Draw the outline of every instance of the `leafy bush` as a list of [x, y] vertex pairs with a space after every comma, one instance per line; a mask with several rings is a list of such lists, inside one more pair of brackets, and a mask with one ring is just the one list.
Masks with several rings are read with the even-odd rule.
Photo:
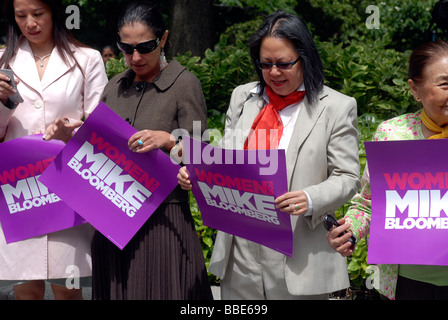
[[[229, 28], [227, 33], [222, 34], [218, 43], [213, 50], [207, 50], [203, 58], [191, 56], [189, 52], [183, 55], [179, 55], [174, 58], [196, 75], [201, 82], [204, 95], [208, 109], [208, 124], [210, 136], [210, 143], [216, 145], [220, 141], [224, 128], [225, 116], [232, 91], [236, 86], [256, 79], [246, 42], [249, 35], [248, 30], [253, 30], [253, 25], [260, 21], [252, 21]], [[190, 191], [190, 205], [197, 233], [201, 241], [204, 257], [208, 268], [214, 245], [214, 241], [217, 231], [204, 225], [203, 225], [200, 211], [194, 197]], [[219, 281], [216, 277], [209, 273], [209, 278], [212, 283]]]
[[366, 114], [375, 114], [378, 118], [386, 119], [415, 109], [415, 103], [407, 83], [407, 62], [411, 51], [402, 53], [392, 49], [387, 49], [388, 40], [385, 35], [383, 38], [367, 43], [353, 41], [350, 45], [343, 47], [342, 43], [336, 44], [329, 42], [317, 42], [320, 53], [325, 66], [326, 78], [328, 85], [341, 92], [353, 97], [357, 100], [359, 115]]
[[253, 12], [258, 12], [270, 14], [281, 8], [285, 11], [290, 12], [294, 12], [294, 7], [296, 4], [296, 0], [278, 0], [274, 1], [246, 0], [220, 0], [219, 2], [224, 5], [229, 6], [234, 6], [242, 8], [246, 7], [253, 8]]
[[[431, 21], [433, 8], [437, 0], [421, 0], [417, 1], [413, 0], [385, 0], [376, 3], [370, 0], [308, 0], [310, 6], [320, 13], [320, 18], [317, 14], [315, 19], [308, 22], [317, 27], [311, 27], [318, 32], [321, 24], [328, 24], [339, 27], [335, 28], [325, 28], [327, 34], [321, 35], [325, 41], [330, 41], [334, 43], [342, 42], [345, 46], [355, 41], [362, 41], [366, 43], [373, 42], [387, 35], [390, 39], [389, 47], [401, 52], [407, 50], [412, 49], [417, 45], [423, 42], [430, 40], [426, 32], [430, 25]], [[368, 29], [366, 26], [366, 20], [372, 13], [366, 11], [369, 5], [376, 5], [379, 10], [379, 29]], [[303, 15], [307, 21], [306, 11]]]
[[[365, 279], [369, 276], [367, 260], [368, 238], [367, 236], [366, 238], [360, 239], [356, 245], [354, 253], [349, 257], [347, 257], [347, 267], [349, 276], [352, 286], [352, 291], [361, 290], [366, 290], [365, 285]], [[366, 154], [364, 144], [365, 141], [371, 141], [377, 127], [383, 120], [382, 118], [378, 118], [374, 113], [363, 113], [358, 119], [358, 130], [360, 138], [359, 145], [359, 159], [361, 167], [361, 176], [363, 172], [366, 164]], [[336, 212], [336, 217], [339, 219], [343, 217], [349, 208], [351, 202], [348, 202]]]
[[[415, 111], [419, 108], [412, 96], [407, 83], [407, 68], [410, 51], [419, 44], [429, 40], [429, 36], [426, 32], [430, 24], [433, 5], [437, 1], [431, 0], [419, 1], [405, 0], [399, 1], [389, 0], [383, 1], [378, 4], [380, 11], [380, 29], [368, 29], [365, 25], [365, 20], [368, 15], [364, 11], [371, 2], [367, 0], [356, 1], [356, 5], [351, 0], [314, 0], [310, 2], [313, 7], [318, 9], [335, 24], [339, 26], [332, 35], [327, 35], [326, 41], [316, 41], [326, 70], [327, 84], [337, 90], [356, 98], [358, 106], [358, 130], [360, 135], [359, 156], [362, 172], [365, 168], [366, 158], [364, 142], [371, 140], [376, 128], [381, 121], [402, 114]], [[353, 255], [347, 259], [348, 265], [348, 271], [353, 288], [365, 288], [364, 282], [368, 276], [367, 254], [368, 242], [368, 237], [359, 241]], [[342, 217], [350, 205], [346, 203], [337, 213], [338, 217]]]
[[220, 37], [220, 40], [213, 51], [209, 49], [205, 51], [205, 56], [201, 61], [200, 57], [191, 57], [191, 52], [175, 57], [181, 64], [185, 66], [197, 76], [201, 82], [208, 109], [212, 114], [224, 114], [227, 110], [230, 96], [234, 88], [255, 78], [250, 57], [247, 49], [247, 45], [242, 41], [237, 39], [233, 44], [229, 43], [229, 37], [225, 34]]
[[106, 69], [106, 73], [109, 80], [114, 76], [124, 71], [128, 68], [126, 64], [122, 53], [119, 58], [110, 58], [107, 62], [105, 67]]
[[[325, 66], [327, 84], [335, 89], [356, 99], [358, 107], [358, 131], [360, 136], [359, 151], [359, 157], [362, 174], [366, 163], [366, 155], [364, 145], [364, 141], [371, 141], [378, 124], [384, 120], [405, 113], [415, 111], [418, 107], [411, 93], [407, 83], [407, 63], [410, 52], [406, 51], [402, 53], [392, 49], [387, 49], [388, 39], [385, 35], [383, 38], [367, 43], [353, 41], [350, 45], [344, 47], [342, 43], [336, 44], [329, 42], [317, 42], [321, 57]], [[368, 237], [359, 241], [352, 256], [347, 258], [348, 272], [353, 288], [357, 289], [364, 288], [365, 279], [369, 276], [367, 260]], [[348, 209], [349, 204], [347, 202], [336, 214], [340, 219]]]

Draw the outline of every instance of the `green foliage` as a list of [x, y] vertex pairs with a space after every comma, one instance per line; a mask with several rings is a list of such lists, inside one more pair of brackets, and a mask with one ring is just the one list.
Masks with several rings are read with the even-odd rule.
[[[367, 261], [368, 237], [360, 239], [356, 245], [354, 253], [349, 257], [347, 257], [347, 267], [350, 280], [353, 288], [358, 289], [365, 289], [365, 281], [369, 274], [367, 270], [368, 266]], [[359, 157], [361, 168], [361, 176], [363, 172], [366, 164], [366, 154], [364, 144], [365, 141], [371, 141], [377, 127], [383, 119], [378, 117], [373, 113], [363, 113], [358, 119], [358, 130], [360, 139], [359, 146]], [[348, 202], [336, 212], [336, 216], [338, 219], [342, 218], [350, 207], [350, 202]]]
[[[203, 254], [205, 261], [206, 266], [208, 271], [208, 269], [214, 245], [214, 238], [216, 235], [217, 231], [204, 225], [203, 225], [201, 213], [199, 209], [196, 201], [192, 193], [190, 191], [190, 208], [195, 225], [196, 231], [201, 242]], [[209, 273], [208, 276], [211, 283], [216, 283], [220, 280], [213, 275]]]
[[359, 114], [374, 114], [381, 118], [386, 119], [415, 109], [415, 103], [407, 83], [407, 63], [410, 51], [400, 52], [393, 49], [387, 49], [388, 40], [386, 36], [367, 43], [355, 41], [344, 47], [342, 43], [336, 44], [329, 42], [317, 42], [325, 68], [327, 84], [333, 88], [357, 99]]
[[347, 263], [348, 263], [347, 267], [349, 276], [353, 286], [356, 288], [363, 288], [365, 280], [369, 275], [366, 271], [368, 266], [366, 262], [367, 258], [367, 254], [368, 242], [367, 238], [362, 238], [357, 244], [354, 252], [351, 256], [347, 258]]
[[280, 8], [287, 12], [294, 13], [294, 7], [298, 1], [292, 0], [283, 0], [271, 1], [249, 0], [220, 0], [221, 3], [228, 6], [234, 6], [242, 8], [247, 7], [254, 8], [258, 12], [270, 14], [280, 9]]
[[[437, 0], [386, 0], [376, 3], [369, 0], [308, 0], [310, 5], [322, 13], [324, 20], [329, 20], [333, 24], [338, 26], [338, 28], [333, 28], [333, 33], [326, 35], [327, 39], [335, 43], [341, 42], [345, 45], [349, 44], [354, 40], [367, 42], [371, 42], [381, 38], [387, 34], [390, 39], [389, 47], [399, 51], [403, 51], [408, 49], [412, 49], [418, 44], [425, 40], [423, 36], [430, 25], [432, 9]], [[368, 29], [366, 26], [366, 19], [373, 13], [365, 11], [369, 5], [376, 5], [379, 10], [379, 19], [380, 25], [379, 29]], [[314, 24], [320, 24], [320, 21], [310, 21]]]
[[213, 51], [209, 49], [205, 51], [205, 56], [202, 60], [198, 57], [191, 57], [191, 53], [187, 53], [181, 56], [175, 57], [181, 64], [185, 66], [197, 76], [201, 82], [208, 109], [214, 110], [220, 114], [226, 113], [230, 96], [233, 89], [237, 86], [256, 78], [255, 77], [246, 43], [238, 39], [233, 43], [229, 43], [229, 37], [224, 33], [220, 38], [220, 40]]
[[[247, 41], [258, 20], [246, 22], [236, 26], [231, 27], [223, 34], [213, 50], [207, 50], [203, 59], [193, 56], [188, 52], [185, 54], [174, 57], [190, 71], [196, 75], [201, 82], [204, 95], [208, 109], [208, 124], [211, 144], [216, 145], [220, 141], [224, 128], [225, 116], [232, 91], [236, 86], [256, 79], [247, 46]], [[194, 197], [190, 192], [190, 207], [195, 223], [196, 230], [201, 241], [204, 257], [208, 268], [214, 244], [213, 239], [216, 235], [217, 231], [208, 227], [203, 225], [200, 211]], [[218, 282], [217, 278], [210, 274], [209, 275], [210, 282]]]
[[[326, 81], [329, 86], [343, 93], [356, 98], [358, 106], [358, 130], [360, 135], [359, 156], [362, 173], [365, 167], [366, 159], [364, 141], [371, 141], [374, 133], [379, 123], [389, 118], [402, 114], [415, 111], [419, 108], [412, 96], [407, 83], [407, 68], [410, 50], [425, 40], [425, 30], [429, 27], [433, 1], [384, 1], [378, 4], [380, 11], [380, 29], [368, 29], [365, 25], [365, 20], [368, 15], [364, 11], [371, 1], [356, 1], [360, 5], [354, 6], [353, 1], [345, 0], [330, 1], [324, 0], [314, 0], [311, 5], [320, 8], [325, 15], [329, 15], [333, 21], [340, 21], [338, 32], [328, 37], [328, 41], [316, 41], [325, 67]], [[367, 259], [368, 237], [359, 241], [352, 256], [347, 258], [349, 274], [353, 288], [365, 288], [364, 284], [367, 277]], [[341, 218], [349, 207], [348, 202], [336, 213]]]
[[110, 58], [107, 62], [105, 67], [106, 69], [106, 73], [109, 80], [114, 76], [124, 71], [128, 68], [125, 62], [123, 55], [121, 53], [121, 57], [115, 58]]
[[[428, 28], [430, 24], [432, 15], [432, 9], [434, 5], [438, 0], [403, 0], [399, 1], [395, 0], [386, 0], [378, 4], [381, 15], [380, 21], [381, 21], [380, 29], [377, 30], [379, 34], [375, 37], [380, 37], [387, 34], [391, 36], [391, 42], [389, 47], [393, 48], [398, 51], [403, 51], [409, 49], [413, 49], [424, 40], [422, 36]], [[369, 34], [368, 29], [364, 28], [367, 37]]]

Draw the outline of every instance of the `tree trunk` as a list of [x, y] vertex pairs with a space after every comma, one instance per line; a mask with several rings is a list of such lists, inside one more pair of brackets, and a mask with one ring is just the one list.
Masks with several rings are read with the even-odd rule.
[[195, 56], [202, 56], [207, 48], [211, 48], [213, 45], [213, 0], [172, 0], [172, 20], [169, 39], [171, 46], [168, 54], [171, 58], [179, 54], [183, 54], [189, 51]]

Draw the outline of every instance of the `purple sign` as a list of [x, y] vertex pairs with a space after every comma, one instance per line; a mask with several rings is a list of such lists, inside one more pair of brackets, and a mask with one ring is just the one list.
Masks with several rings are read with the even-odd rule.
[[123, 249], [135, 234], [163, 201], [177, 185], [177, 175], [179, 168], [167, 155], [158, 149], [145, 153], [135, 153], [129, 150], [128, 140], [137, 131], [104, 104], [100, 103], [73, 137], [40, 178], [42, 182], [49, 186], [58, 196], [119, 248]]
[[365, 142], [371, 184], [372, 208], [368, 255], [368, 263], [377, 264], [407, 264], [430, 265], [448, 265], [448, 248], [446, 244], [448, 240], [448, 173], [446, 161], [448, 154], [448, 139], [426, 140]]
[[280, 252], [291, 257], [293, 246], [293, 235], [291, 225], [290, 215], [275, 209], [274, 199], [288, 191], [285, 155], [284, 150], [228, 150], [205, 144], [197, 140], [183, 137], [184, 151], [184, 162], [189, 172], [193, 187], [192, 191], [200, 209], [204, 225], [231, 234], [253, 241]]
[[5, 142], [0, 144], [0, 156], [2, 160], [0, 170], [0, 185], [1, 189], [0, 202], [0, 219], [6, 242], [10, 243], [57, 231], [75, 226], [84, 222], [83, 218], [79, 216], [56, 195], [38, 180], [40, 176], [65, 145], [61, 142], [52, 141], [47, 142], [42, 139], [42, 135], [31, 135]]

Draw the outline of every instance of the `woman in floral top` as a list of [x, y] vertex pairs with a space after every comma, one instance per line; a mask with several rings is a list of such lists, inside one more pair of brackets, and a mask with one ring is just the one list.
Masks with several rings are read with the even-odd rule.
[[[425, 44], [413, 51], [409, 63], [409, 85], [416, 100], [421, 102], [423, 109], [417, 112], [396, 117], [380, 124], [374, 136], [375, 141], [400, 140], [435, 139], [448, 137], [448, 42], [438, 41]], [[408, 265], [378, 265], [373, 276], [379, 292], [390, 299], [448, 299], [448, 266]], [[371, 210], [371, 196], [369, 170], [366, 166], [363, 176], [361, 190], [352, 200], [352, 204], [345, 217], [338, 222], [342, 225], [330, 231], [327, 236], [330, 245], [343, 256], [347, 256], [353, 253], [354, 248], [347, 241], [350, 236], [350, 232], [338, 239], [338, 235], [345, 230], [349, 230], [358, 240], [369, 233]]]

